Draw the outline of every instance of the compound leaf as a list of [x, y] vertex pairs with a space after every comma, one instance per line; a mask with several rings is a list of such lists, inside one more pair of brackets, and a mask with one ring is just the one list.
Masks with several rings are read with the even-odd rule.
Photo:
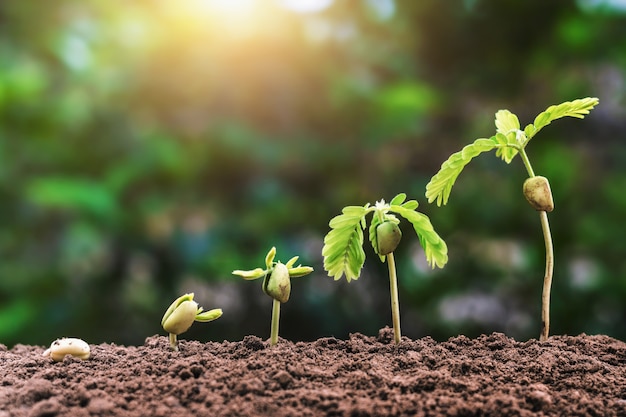
[[453, 154], [442, 164], [439, 172], [432, 177], [426, 188], [426, 196], [431, 204], [435, 199], [438, 206], [447, 204], [448, 199], [452, 188], [458, 176], [466, 165], [475, 157], [481, 153], [489, 151], [497, 147], [502, 146], [496, 141], [495, 136], [488, 139], [484, 138], [476, 139], [473, 143], [466, 146], [460, 151]]
[[439, 171], [426, 186], [426, 196], [430, 204], [436, 200], [438, 206], [447, 204], [451, 190], [458, 176], [466, 165], [477, 155], [496, 148], [496, 155], [509, 164], [518, 153], [520, 149], [524, 149], [527, 144], [536, 133], [554, 120], [564, 117], [584, 118], [599, 102], [598, 98], [587, 97], [551, 106], [537, 116], [532, 124], [527, 125], [524, 130], [520, 130], [520, 124], [516, 115], [507, 110], [499, 110], [496, 114], [495, 122], [497, 130], [497, 134], [488, 139], [481, 138], [463, 148], [460, 152], [451, 155], [442, 165]]
[[362, 220], [369, 210], [365, 207], [353, 206], [349, 206], [342, 209], [342, 214], [335, 217], [328, 223], [331, 229], [324, 239], [324, 246], [321, 253], [324, 257], [324, 267], [328, 274], [338, 281], [344, 274], [349, 283], [353, 279], [358, 279], [361, 270], [365, 261], [365, 253], [363, 249], [363, 233]]
[[445, 242], [435, 231], [428, 217], [421, 213], [412, 210], [408, 210], [401, 206], [391, 206], [390, 210], [400, 215], [412, 223], [414, 229], [418, 236], [421, 245], [425, 252], [426, 258], [429, 264], [432, 268], [437, 267], [441, 268], [448, 262], [448, 250]]
[[543, 112], [538, 115], [533, 122], [534, 128], [532, 135], [528, 135], [528, 141], [541, 129], [557, 119], [564, 117], [584, 118], [599, 102], [599, 98], [588, 98], [579, 99], [562, 103], [558, 105], [553, 105], [549, 107]]

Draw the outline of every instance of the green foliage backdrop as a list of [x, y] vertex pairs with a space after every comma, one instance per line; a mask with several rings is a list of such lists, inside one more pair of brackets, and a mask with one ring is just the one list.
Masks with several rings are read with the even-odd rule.
[[232, 270], [254, 268], [273, 245], [287, 259], [296, 255], [316, 272], [294, 282], [291, 300], [283, 306], [281, 336], [295, 341], [359, 331], [370, 334], [391, 323], [385, 266], [369, 251], [362, 277], [356, 282], [335, 281], [324, 273], [321, 251], [329, 220], [346, 205], [360, 205], [404, 192], [419, 203], [449, 247], [449, 262], [443, 270], [430, 270], [416, 238], [405, 238], [396, 252], [404, 334], [413, 338], [430, 335], [438, 339], [497, 331], [522, 339], [538, 337], [543, 251], [540, 224], [520, 192], [525, 172], [520, 160], [508, 166], [493, 155], [479, 155], [455, 185], [454, 197], [445, 208], [427, 203], [424, 187], [450, 153], [493, 131], [493, 113], [507, 107], [525, 124], [549, 105], [585, 96], [600, 97], [600, 105], [583, 120], [563, 120], [546, 127], [530, 151], [536, 173], [550, 178], [557, 208], [550, 215], [556, 254], [552, 307], [552, 333], [604, 333], [626, 340], [626, 241], [623, 236], [626, 213], [626, 110], [626, 10], [616, 1], [402, 0], [318, 1], [316, 10], [297, 11], [281, 0], [149, 0], [130, 2], [61, 0], [52, 2], [9, 0], [0, 2], [0, 343], [47, 344], [59, 336], [78, 336], [90, 342], [142, 343], [145, 337], [163, 331], [158, 324], [165, 308], [179, 295], [193, 291], [200, 306], [225, 310], [221, 320], [189, 330], [185, 338], [239, 340], [248, 333], [268, 337], [270, 299], [230, 274]]

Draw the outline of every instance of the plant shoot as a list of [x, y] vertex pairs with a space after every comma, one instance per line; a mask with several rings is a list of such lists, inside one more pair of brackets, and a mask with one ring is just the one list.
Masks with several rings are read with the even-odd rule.
[[169, 333], [170, 346], [173, 351], [178, 351], [177, 340], [177, 336], [187, 331], [195, 321], [202, 322], [209, 322], [217, 319], [223, 315], [222, 309], [213, 309], [205, 312], [193, 299], [194, 293], [189, 293], [183, 295], [178, 298], [169, 306], [162, 319], [161, 323], [164, 330]]
[[399, 344], [401, 337], [398, 289], [394, 253], [403, 235], [399, 227], [400, 221], [395, 213], [406, 219], [413, 225], [430, 266], [442, 268], [447, 262], [448, 258], [446, 244], [434, 230], [429, 218], [425, 215], [415, 211], [419, 204], [414, 200], [405, 201], [406, 194], [397, 194], [388, 205], [383, 199], [372, 206], [368, 203], [364, 206], [350, 206], [344, 207], [341, 214], [333, 218], [329, 223], [331, 230], [325, 237], [322, 253], [324, 257], [324, 267], [328, 274], [338, 281], [344, 274], [348, 282], [358, 279], [365, 260], [365, 253], [363, 249], [364, 231], [367, 227], [366, 216], [372, 212], [368, 233], [371, 245], [382, 262], [387, 261], [389, 270], [391, 305], [395, 344]]
[[529, 176], [523, 186], [523, 193], [529, 204], [539, 212], [546, 251], [546, 261], [542, 297], [542, 326], [540, 334], [540, 340], [548, 340], [550, 321], [549, 317], [550, 295], [554, 261], [553, 246], [547, 213], [554, 209], [554, 204], [549, 182], [545, 177], [536, 176], [526, 152], [526, 147], [530, 141], [541, 129], [557, 119], [567, 117], [583, 118], [599, 103], [598, 99], [589, 97], [551, 106], [537, 116], [532, 124], [528, 124], [522, 131], [516, 115], [507, 110], [499, 110], [495, 116], [496, 134], [488, 138], [478, 138], [472, 144], [465, 146], [462, 150], [451, 155], [442, 165], [439, 171], [426, 186], [426, 193], [429, 203], [436, 201], [437, 205], [446, 204], [453, 186], [458, 176], [466, 165], [475, 157], [484, 152], [496, 149], [496, 155], [502, 159], [508, 164], [519, 154]]
[[281, 303], [287, 302], [290, 296], [291, 288], [291, 278], [303, 276], [312, 272], [313, 268], [300, 265], [294, 266], [299, 258], [298, 256], [293, 257], [285, 265], [279, 261], [274, 262], [276, 252], [276, 248], [272, 247], [265, 257], [265, 269], [259, 267], [252, 270], [236, 270], [231, 273], [247, 280], [253, 280], [264, 277], [262, 287], [263, 291], [273, 299], [272, 318], [271, 324], [270, 345], [272, 346], [276, 345], [278, 341], [278, 337]]

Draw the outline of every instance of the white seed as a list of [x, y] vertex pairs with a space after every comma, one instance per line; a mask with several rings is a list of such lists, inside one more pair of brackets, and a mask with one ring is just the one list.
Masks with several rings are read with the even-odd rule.
[[90, 349], [88, 344], [83, 340], [76, 338], [64, 338], [55, 340], [47, 350], [42, 354], [45, 356], [49, 356], [55, 361], [62, 361], [67, 354], [68, 354], [83, 360], [88, 359], [90, 355]]

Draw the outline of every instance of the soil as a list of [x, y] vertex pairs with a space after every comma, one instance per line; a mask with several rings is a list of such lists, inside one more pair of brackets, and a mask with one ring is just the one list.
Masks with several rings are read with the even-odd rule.
[[375, 338], [353, 333], [348, 340], [324, 338], [311, 342], [292, 342], [281, 339], [275, 348], [256, 336], [247, 336], [242, 341], [217, 343], [180, 340], [180, 352], [170, 352], [167, 336], [148, 337], [143, 346], [91, 345], [91, 358], [84, 361], [68, 356], [60, 363], [42, 355], [45, 347], [17, 345], [10, 350], [0, 344], [0, 417], [45, 416], [350, 416], [626, 416], [626, 343], [607, 336], [554, 336], [544, 343], [534, 340], [519, 342], [498, 333], [470, 339], [461, 335], [439, 343], [428, 337], [417, 340], [404, 339], [397, 347], [393, 342], [392, 331], [385, 327]]

